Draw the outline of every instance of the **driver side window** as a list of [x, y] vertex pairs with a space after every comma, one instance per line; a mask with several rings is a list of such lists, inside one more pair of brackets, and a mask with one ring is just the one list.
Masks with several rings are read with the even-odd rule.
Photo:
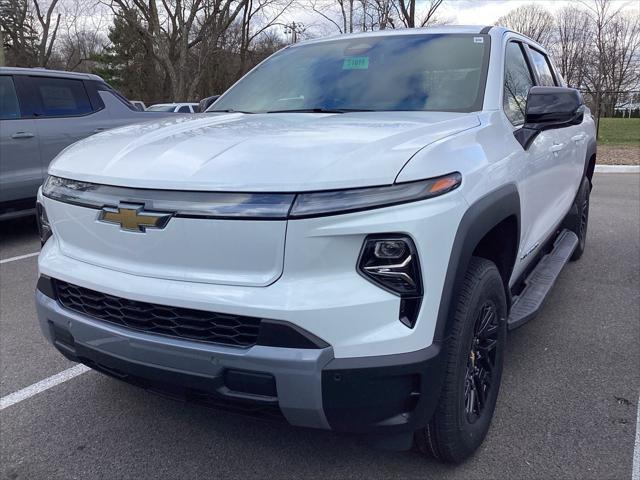
[[504, 87], [503, 100], [503, 108], [506, 115], [514, 126], [518, 126], [524, 124], [527, 97], [529, 90], [534, 84], [532, 74], [526, 61], [522, 47], [518, 42], [511, 42], [506, 46]]

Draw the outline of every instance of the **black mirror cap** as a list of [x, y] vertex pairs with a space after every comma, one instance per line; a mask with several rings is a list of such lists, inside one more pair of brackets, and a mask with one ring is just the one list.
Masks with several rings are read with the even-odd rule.
[[525, 124], [575, 124], [576, 117], [584, 112], [584, 104], [580, 92], [576, 89], [561, 87], [545, 87], [535, 86], [530, 89], [527, 99]]
[[526, 150], [541, 131], [556, 128], [561, 128], [582, 123], [585, 109], [583, 100], [579, 91], [571, 88], [561, 87], [534, 86], [529, 91], [526, 104], [525, 123], [516, 133], [516, 138]]

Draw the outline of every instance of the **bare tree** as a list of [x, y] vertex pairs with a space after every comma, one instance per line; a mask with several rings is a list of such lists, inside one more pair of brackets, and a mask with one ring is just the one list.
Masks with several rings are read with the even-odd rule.
[[562, 76], [570, 86], [579, 87], [583, 85], [585, 69], [588, 62], [589, 50], [592, 33], [592, 28], [589, 17], [584, 11], [574, 6], [568, 6], [558, 11], [555, 18], [556, 33], [550, 49]]
[[359, 22], [354, 17], [360, 13], [359, 7], [366, 4], [352, 0], [335, 0], [335, 3], [329, 5], [325, 2], [319, 4], [317, 0], [311, 0], [310, 3], [312, 10], [335, 27], [340, 34], [351, 33], [355, 32], [354, 25], [358, 28]]
[[0, 67], [6, 66], [5, 65], [5, 56], [4, 49], [5, 51], [4, 44], [3, 30], [1, 27], [0, 29]]
[[640, 25], [639, 16], [635, 16], [618, 14], [612, 18], [604, 32], [604, 44], [605, 48], [603, 60], [604, 66], [603, 71], [605, 88], [603, 105], [604, 109], [603, 113], [608, 116], [612, 116], [622, 93], [638, 88], [640, 80]]
[[38, 66], [46, 67], [51, 57], [61, 19], [61, 13], [54, 13], [59, 0], [51, 0], [48, 6], [42, 5], [37, 0], [33, 0], [34, 7], [39, 29], [39, 40], [37, 44], [37, 58]]
[[239, 76], [247, 72], [248, 65], [248, 57], [251, 46], [255, 39], [262, 35], [273, 26], [279, 24], [279, 20], [292, 4], [294, 0], [246, 0], [242, 14], [241, 25], [241, 34], [239, 51], [240, 55], [240, 65]]
[[62, 15], [57, 10], [58, 0], [52, 0], [47, 5], [36, 0], [0, 0], [0, 27], [4, 30], [7, 53], [7, 62], [13, 65], [30, 67], [35, 66], [47, 67], [53, 51]]
[[71, 71], [90, 71], [96, 64], [96, 58], [103, 53], [108, 42], [107, 34], [109, 25], [112, 21], [108, 11], [103, 5], [97, 4], [92, 0], [76, 0], [69, 2], [63, 1], [62, 5], [63, 11], [63, 19], [59, 29], [58, 45], [54, 52], [53, 62], [56, 67]]
[[101, 54], [107, 41], [101, 30], [74, 29], [68, 31], [60, 38], [60, 42], [58, 50], [59, 55], [60, 67], [68, 71], [90, 71], [95, 63], [95, 58]]
[[423, 27], [444, 22], [437, 14], [439, 8], [445, 0], [429, 0], [425, 3], [414, 0], [334, 0], [335, 3], [318, 0], [310, 0], [310, 5], [313, 11], [330, 24], [340, 33], [351, 33], [357, 31], [369, 31], [400, 27], [412, 28], [417, 27]]
[[586, 11], [589, 16], [593, 30], [591, 51], [589, 57], [591, 60], [584, 70], [585, 89], [593, 99], [594, 112], [599, 126], [599, 119], [602, 113], [603, 97], [607, 88], [607, 82], [606, 73], [608, 58], [607, 32], [610, 28], [611, 24], [618, 15], [620, 10], [616, 10], [612, 9], [611, 0], [589, 0], [581, 3], [586, 7]]
[[113, 0], [110, 4], [115, 14], [121, 15], [124, 19], [142, 18], [142, 24], [131, 25], [150, 45], [152, 54], [166, 74], [172, 99], [177, 100], [191, 99], [195, 94], [196, 89], [203, 76], [204, 69], [189, 69], [189, 63], [194, 55], [198, 55], [197, 62], [202, 62], [210, 52], [197, 48], [206, 38], [209, 45], [215, 46], [222, 36], [235, 21], [244, 9], [247, 0]]
[[396, 0], [395, 4], [402, 22], [406, 28], [424, 27], [433, 23], [437, 19], [436, 15], [437, 11], [442, 4], [444, 0], [429, 0], [426, 11], [419, 17], [415, 16], [421, 12], [416, 12], [416, 8], [417, 0]]
[[368, 15], [370, 19], [369, 22], [370, 27], [369, 30], [373, 30], [377, 29], [384, 30], [388, 28], [394, 29], [395, 27], [393, 12], [394, 10], [392, 0], [369, 0], [367, 3], [368, 7], [365, 11], [365, 15]]
[[523, 34], [544, 45], [548, 44], [553, 32], [554, 24], [554, 18], [548, 11], [539, 5], [533, 3], [521, 6], [511, 11], [497, 20], [496, 25], [504, 26]]
[[35, 47], [35, 30], [32, 17], [27, 0], [0, 0], [0, 29], [4, 31], [4, 35], [3, 39], [6, 50], [6, 61], [8, 65], [21, 66], [34, 66], [36, 56]]
[[344, 28], [344, 32], [352, 33], [354, 30], [354, 12], [355, 0], [337, 0], [341, 10], [342, 14]]

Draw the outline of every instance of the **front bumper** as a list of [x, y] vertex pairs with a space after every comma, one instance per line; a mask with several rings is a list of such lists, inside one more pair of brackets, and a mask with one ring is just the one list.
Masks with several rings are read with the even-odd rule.
[[48, 340], [69, 359], [80, 362], [124, 381], [187, 400], [192, 400], [247, 413], [281, 415], [292, 425], [356, 433], [379, 434], [409, 433], [425, 425], [432, 414], [439, 395], [443, 372], [441, 346], [434, 344], [425, 349], [409, 353], [368, 357], [334, 358], [333, 347], [305, 349], [256, 345], [249, 348], [241, 348], [176, 339], [140, 332], [106, 323], [64, 308], [47, 292], [37, 290], [36, 305], [41, 328]]

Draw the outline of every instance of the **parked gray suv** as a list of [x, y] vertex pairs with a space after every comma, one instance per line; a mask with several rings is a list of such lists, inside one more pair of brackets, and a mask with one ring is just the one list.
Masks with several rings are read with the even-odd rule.
[[106, 129], [167, 116], [165, 112], [141, 112], [97, 75], [28, 68], [0, 68], [0, 220], [34, 212], [37, 189], [42, 184], [49, 163], [62, 149], [83, 138]]

